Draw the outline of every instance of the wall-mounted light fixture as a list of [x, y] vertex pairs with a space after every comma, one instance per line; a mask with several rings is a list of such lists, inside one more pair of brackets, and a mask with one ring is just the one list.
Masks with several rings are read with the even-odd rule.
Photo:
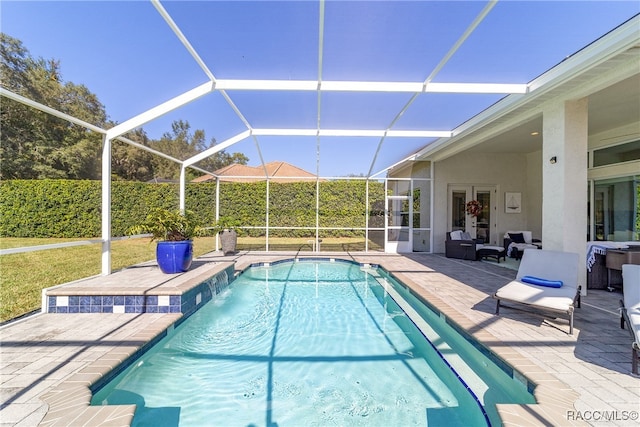
[[549, 159], [551, 160], [549, 160], [551, 164], [556, 164], [557, 160], [557, 158], [558, 157], [554, 156]]

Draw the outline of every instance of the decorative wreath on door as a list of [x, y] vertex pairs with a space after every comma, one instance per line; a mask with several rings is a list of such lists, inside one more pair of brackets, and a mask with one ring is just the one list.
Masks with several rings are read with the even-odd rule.
[[469, 201], [466, 205], [466, 210], [467, 214], [472, 215], [470, 216], [478, 217], [480, 214], [482, 210], [482, 205], [476, 200], [471, 200], [473, 201]]

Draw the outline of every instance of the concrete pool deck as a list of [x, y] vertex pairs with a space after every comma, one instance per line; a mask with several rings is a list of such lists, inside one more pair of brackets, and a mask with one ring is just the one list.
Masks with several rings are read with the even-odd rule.
[[[466, 261], [446, 258], [442, 255], [359, 253], [321, 253], [319, 257], [334, 257], [381, 265], [414, 289], [440, 310], [536, 384], [537, 405], [500, 405], [499, 409], [505, 425], [588, 425], [617, 426], [636, 425], [640, 402], [640, 379], [631, 375], [631, 343], [628, 331], [620, 329], [618, 307], [619, 293], [591, 289], [582, 302], [582, 308], [576, 309], [574, 335], [568, 335], [568, 322], [564, 319], [547, 319], [515, 309], [503, 308], [499, 317], [495, 315], [495, 301], [490, 296], [495, 290], [515, 277], [516, 272], [489, 262]], [[159, 336], [182, 315], [176, 313], [54, 313], [36, 315], [0, 328], [0, 365], [2, 376], [0, 426], [130, 425], [135, 406], [88, 406], [91, 395], [88, 386], [94, 383], [149, 341]], [[242, 253], [232, 256], [211, 253], [200, 257], [189, 272], [178, 275], [163, 275], [153, 263], [137, 266], [106, 277], [94, 277], [53, 289], [53, 293], [63, 294], [72, 288], [75, 295], [115, 294], [136, 295], [141, 292], [170, 295], [180, 292], [201, 278], [235, 262], [236, 270], [241, 270], [252, 263], [304, 256], [319, 256], [313, 253]]]

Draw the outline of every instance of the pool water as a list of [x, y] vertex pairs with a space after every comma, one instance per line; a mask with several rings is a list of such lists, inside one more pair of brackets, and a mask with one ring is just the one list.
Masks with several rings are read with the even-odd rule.
[[[91, 404], [138, 404], [133, 426], [193, 426], [210, 425], [233, 426], [326, 426], [330, 425], [395, 426], [427, 425], [468, 426], [500, 424], [493, 403], [507, 401], [534, 403], [525, 386], [496, 368], [462, 338], [444, 337], [440, 330], [445, 325], [437, 315], [425, 325], [424, 318], [431, 315], [426, 307], [421, 307], [409, 318], [396, 302], [406, 290], [375, 269], [367, 270], [354, 263], [313, 261], [282, 263], [268, 267], [252, 267], [239, 276], [223, 293], [205, 305], [133, 364], [95, 394]], [[467, 371], [468, 382], [459, 378], [456, 371]], [[490, 380], [477, 371], [486, 369]], [[476, 397], [467, 387], [475, 389]]]

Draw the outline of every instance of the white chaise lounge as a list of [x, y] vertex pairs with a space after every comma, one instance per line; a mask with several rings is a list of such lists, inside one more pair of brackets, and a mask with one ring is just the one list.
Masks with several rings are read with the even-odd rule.
[[[622, 266], [623, 282], [623, 301], [621, 301], [622, 307], [621, 312], [624, 320], [627, 324], [632, 337], [632, 370], [633, 374], [638, 375], [638, 360], [640, 348], [640, 265], [625, 264]], [[623, 321], [620, 326], [624, 326]]]
[[[573, 334], [573, 316], [574, 308], [580, 306], [580, 287], [577, 283], [579, 267], [579, 261], [578, 254], [574, 253], [532, 249], [526, 249], [524, 253], [518, 271], [516, 279], [497, 290], [493, 297], [497, 299], [496, 314], [498, 314], [502, 302], [523, 304], [529, 308], [546, 312], [565, 314], [569, 319], [569, 334]], [[526, 282], [537, 282], [538, 284], [528, 283]]]

